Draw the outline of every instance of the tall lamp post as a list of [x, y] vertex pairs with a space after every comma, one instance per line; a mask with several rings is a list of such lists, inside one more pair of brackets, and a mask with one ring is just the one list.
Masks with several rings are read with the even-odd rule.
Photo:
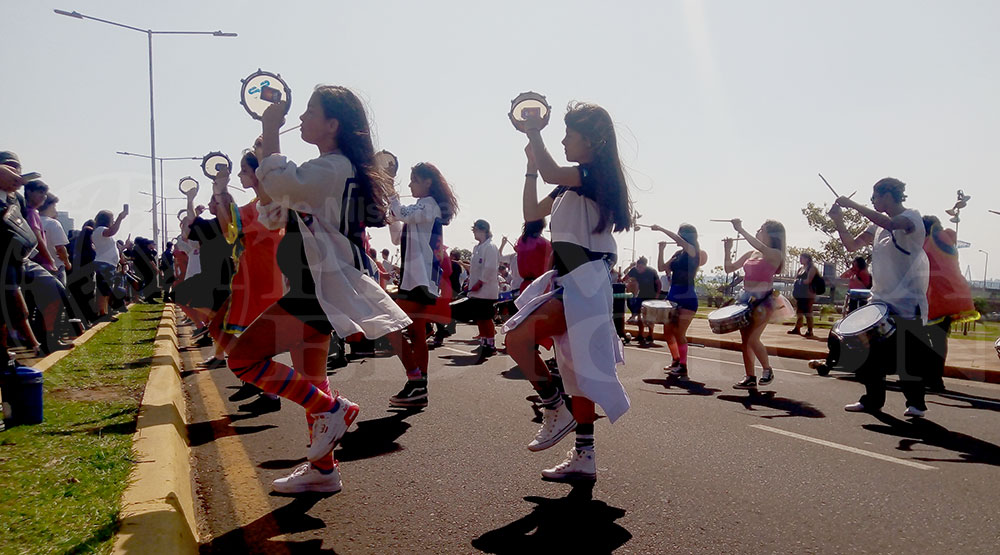
[[987, 287], [987, 278], [988, 264], [989, 254], [986, 250], [979, 249], [979, 252], [984, 253], [986, 257], [984, 268], [984, 276], [983, 285], [984, 291]]
[[142, 33], [147, 35], [149, 68], [150, 118], [150, 152], [152, 193], [153, 197], [152, 202], [153, 224], [152, 228], [154, 244], [157, 244], [159, 235], [156, 209], [157, 203], [155, 198], [157, 194], [156, 172], [155, 130], [154, 113], [152, 39], [154, 35], [208, 35], [216, 37], [236, 37], [237, 33], [227, 33], [220, 30], [212, 31], [163, 31], [139, 28], [108, 20], [85, 15], [75, 11], [71, 12], [55, 9], [55, 14], [81, 19], [91, 20]]
[[[142, 158], [151, 159], [160, 163], [160, 183], [161, 183], [159, 203], [160, 209], [160, 222], [163, 230], [161, 246], [161, 252], [166, 249], [167, 235], [167, 224], [164, 192], [166, 187], [163, 175], [163, 161], [169, 161], [192, 160], [201, 160], [201, 157], [158, 157], [121, 151], [117, 151], [116, 154], [126, 156], [133, 156]], [[156, 188], [153, 189], [154, 205]]]
[[957, 200], [952, 209], [945, 210], [945, 213], [953, 217], [949, 221], [955, 224], [955, 228], [956, 240], [958, 236], [958, 225], [960, 222], [960, 211], [967, 206], [967, 201], [971, 199], [971, 196], [964, 194], [963, 190], [957, 190]]

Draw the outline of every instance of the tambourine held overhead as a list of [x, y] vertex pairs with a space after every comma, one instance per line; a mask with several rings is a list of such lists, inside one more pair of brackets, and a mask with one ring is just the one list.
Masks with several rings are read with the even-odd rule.
[[[255, 119], [260, 120], [264, 112], [272, 103], [280, 101], [285, 102], [285, 113], [287, 114], [291, 104], [291, 90], [279, 74], [268, 72], [259, 69], [254, 73], [242, 80], [241, 95], [240, 102], [251, 116]], [[262, 92], [265, 88], [276, 90], [279, 94], [279, 98], [268, 99], [266, 94], [262, 99]]]
[[221, 167], [226, 167], [231, 174], [232, 170], [232, 161], [223, 153], [216, 150], [205, 155], [202, 160], [201, 167], [205, 176], [212, 180], [219, 172]]
[[181, 193], [187, 195], [193, 191], [196, 195], [199, 189], [199, 182], [192, 177], [188, 176], [181, 179], [178, 186]]
[[526, 121], [528, 117], [537, 117], [545, 121], [551, 109], [546, 100], [545, 96], [532, 91], [528, 91], [520, 94], [511, 101], [511, 109], [509, 113], [509, 117], [517, 130], [524, 132], [522, 124]]
[[179, 221], [183, 221], [185, 218], [187, 214], [187, 209], [183, 209], [178, 212], [177, 217]]

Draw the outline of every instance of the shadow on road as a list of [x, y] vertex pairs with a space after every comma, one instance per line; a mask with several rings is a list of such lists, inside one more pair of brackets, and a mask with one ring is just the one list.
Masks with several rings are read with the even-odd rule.
[[633, 537], [629, 531], [615, 522], [626, 515], [626, 511], [593, 498], [593, 483], [576, 485], [566, 497], [554, 499], [528, 495], [524, 500], [537, 505], [527, 515], [501, 527], [487, 532], [471, 541], [472, 548], [488, 553], [609, 553], [626, 544]]
[[784, 414], [761, 414], [760, 417], [769, 419], [774, 418], [792, 417], [825, 418], [825, 414], [807, 402], [784, 398], [775, 396], [775, 391], [761, 391], [759, 392], [749, 392], [747, 396], [733, 395], [718, 395], [718, 399], [743, 405], [749, 411], [756, 411], [756, 407], [768, 408], [784, 412]]
[[254, 433], [278, 427], [271, 424], [266, 425], [246, 426], [233, 426], [228, 416], [210, 421], [205, 421], [189, 424], [187, 427], [190, 447], [195, 447], [204, 445], [220, 438]]
[[352, 461], [375, 457], [398, 451], [403, 448], [395, 441], [404, 434], [411, 426], [405, 419], [421, 411], [419, 409], [400, 409], [392, 411], [391, 415], [382, 418], [358, 422], [356, 431], [345, 433], [335, 454], [337, 461]]
[[[950, 392], [947, 391], [934, 394], [928, 393], [927, 398], [927, 403], [943, 406], [964, 409], [976, 409], [1000, 412], [1000, 400], [966, 393]], [[943, 402], [944, 399], [953, 402]]]
[[902, 438], [896, 448], [901, 451], [912, 452], [914, 446], [923, 445], [937, 447], [958, 453], [959, 459], [946, 459], [923, 457], [914, 457], [915, 460], [930, 462], [953, 462], [976, 463], [1000, 466], [1000, 446], [988, 442], [962, 433], [952, 431], [934, 422], [921, 418], [904, 421], [884, 413], [877, 413], [872, 415], [884, 424], [866, 424], [861, 426], [866, 430]]
[[322, 539], [315, 539], [303, 541], [278, 541], [271, 539], [276, 536], [303, 532], [325, 528], [326, 524], [322, 520], [307, 514], [319, 501], [334, 494], [323, 494], [311, 493], [297, 495], [291, 502], [241, 528], [237, 528], [200, 546], [200, 554], [258, 553], [326, 554], [337, 553], [332, 549], [322, 549]]
[[[644, 383], [661, 386], [668, 391], [656, 392], [661, 395], [672, 395], [685, 394], [701, 396], [711, 396], [721, 391], [721, 389], [709, 388], [703, 383], [690, 380], [680, 380], [673, 376], [669, 376], [665, 378], [653, 379], [643, 379]], [[676, 392], [673, 390], [682, 390]]]

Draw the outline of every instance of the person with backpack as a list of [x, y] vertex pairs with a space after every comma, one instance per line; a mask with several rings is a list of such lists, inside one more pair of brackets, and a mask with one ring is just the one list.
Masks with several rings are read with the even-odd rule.
[[807, 331], [804, 337], [809, 338], [814, 338], [813, 329], [814, 325], [813, 306], [817, 293], [816, 289], [817, 281], [822, 279], [818, 274], [811, 255], [804, 252], [799, 255], [800, 266], [793, 287], [793, 296], [796, 302], [796, 321], [794, 327], [786, 333], [800, 336], [803, 319], [807, 325]]

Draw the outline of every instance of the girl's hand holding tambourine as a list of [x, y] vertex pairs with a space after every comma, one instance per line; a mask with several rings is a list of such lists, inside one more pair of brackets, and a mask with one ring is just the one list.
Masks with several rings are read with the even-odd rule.
[[285, 124], [285, 116], [287, 109], [285, 100], [273, 103], [264, 110], [261, 119], [263, 128], [266, 132], [272, 129], [275, 133]]
[[230, 179], [230, 170], [226, 167], [221, 167], [213, 179], [213, 194], [220, 195], [226, 193]]

